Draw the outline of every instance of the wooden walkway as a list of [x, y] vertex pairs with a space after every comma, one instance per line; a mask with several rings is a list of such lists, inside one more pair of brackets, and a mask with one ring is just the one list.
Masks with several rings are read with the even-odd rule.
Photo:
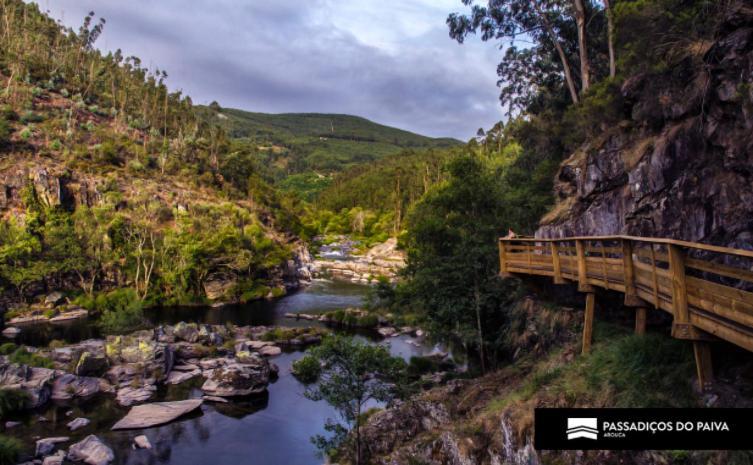
[[702, 389], [707, 389], [713, 381], [710, 342], [722, 339], [753, 352], [753, 251], [742, 250], [667, 239], [624, 236], [600, 236], [553, 239], [519, 238], [501, 238], [499, 242], [500, 272], [503, 277], [514, 275], [535, 275], [552, 277], [555, 284], [577, 283], [579, 291], [587, 293], [583, 342], [583, 352], [590, 351], [595, 297], [594, 290], [598, 287], [623, 293], [625, 297], [625, 306], [636, 308], [636, 333], [645, 333], [646, 316], [648, 309], [661, 310], [673, 315], [672, 336], [693, 341], [699, 384]]

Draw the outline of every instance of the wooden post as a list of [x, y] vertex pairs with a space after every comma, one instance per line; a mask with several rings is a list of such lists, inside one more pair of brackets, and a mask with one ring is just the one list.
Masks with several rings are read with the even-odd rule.
[[628, 240], [622, 240], [623, 270], [623, 277], [625, 288], [625, 296], [624, 305], [630, 307], [641, 307], [645, 305], [644, 301], [638, 297], [635, 282], [635, 269], [633, 261], [633, 251], [632, 242]]
[[557, 284], [564, 284], [565, 282], [561, 274], [561, 267], [559, 253], [559, 247], [553, 240], [550, 244], [552, 258], [554, 283]]
[[582, 353], [585, 354], [589, 352], [591, 347], [593, 327], [594, 308], [595, 302], [595, 296], [594, 292], [588, 292], [586, 295], [586, 301], [582, 347]]
[[509, 276], [506, 257], [506, 242], [500, 239], [499, 244], [499, 249], [500, 271], [500, 276], [505, 277]]
[[635, 321], [635, 334], [640, 335], [644, 335], [646, 331], [647, 308], [644, 306], [636, 308]]
[[693, 341], [693, 345], [696, 364], [699, 387], [702, 391], [706, 391], [710, 389], [713, 383], [713, 369], [712, 364], [710, 343], [705, 341]]
[[587, 271], [587, 264], [585, 254], [583, 240], [576, 240], [577, 267], [578, 269], [578, 278], [579, 282], [578, 289], [581, 292], [593, 292], [594, 290], [592, 285], [588, 284]]
[[674, 319], [672, 329], [672, 336], [677, 338], [688, 339], [692, 339], [694, 332], [690, 324], [687, 297], [687, 289], [685, 271], [685, 263], [684, 254], [680, 247], [670, 243], [668, 246], [669, 271], [672, 288], [672, 304]]

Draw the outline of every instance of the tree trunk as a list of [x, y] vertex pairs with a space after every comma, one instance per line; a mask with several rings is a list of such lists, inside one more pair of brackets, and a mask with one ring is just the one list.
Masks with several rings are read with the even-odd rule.
[[577, 90], [575, 86], [570, 67], [569, 61], [554, 31], [552, 26], [537, 0], [534, 0], [532, 3], [537, 13], [541, 19], [542, 24], [553, 43], [555, 47], [562, 65], [566, 81], [571, 97], [573, 103], [578, 103], [579, 99]]
[[616, 75], [616, 62], [614, 46], [614, 21], [613, 14], [609, 0], [604, 0], [605, 12], [606, 12], [607, 20], [608, 47], [609, 55], [609, 74], [610, 78], [614, 78]]
[[480, 310], [480, 293], [478, 288], [478, 284], [474, 284], [474, 304], [476, 316], [477, 324], [479, 351], [480, 360], [482, 372], [484, 375], [486, 372], [486, 367], [484, 345], [482, 328]]
[[586, 29], [586, 11], [584, 5], [583, 0], [574, 0], [575, 15], [576, 19], [578, 34], [578, 39], [580, 63], [581, 79], [581, 92], [587, 91], [590, 85], [590, 65], [588, 55]]
[[356, 417], [355, 422], [356, 449], [356, 465], [361, 465], [361, 450], [360, 427], [360, 420], [361, 408], [361, 404], [359, 401], [358, 405]]

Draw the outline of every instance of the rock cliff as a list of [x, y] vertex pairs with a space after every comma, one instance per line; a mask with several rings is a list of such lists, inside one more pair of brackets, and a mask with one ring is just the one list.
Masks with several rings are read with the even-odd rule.
[[745, 248], [753, 248], [753, 44], [753, 9], [741, 3], [727, 14], [714, 41], [696, 45], [678, 66], [662, 74], [640, 74], [626, 80], [621, 88], [626, 119], [597, 138], [589, 141], [562, 163], [555, 181], [556, 206], [541, 222], [536, 237], [621, 234], [666, 237]]

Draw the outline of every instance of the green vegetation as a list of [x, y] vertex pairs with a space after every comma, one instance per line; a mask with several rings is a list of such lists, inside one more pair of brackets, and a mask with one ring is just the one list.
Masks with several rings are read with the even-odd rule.
[[310, 384], [318, 380], [321, 372], [321, 366], [319, 360], [313, 357], [303, 357], [293, 363], [291, 372], [301, 383]]
[[[398, 129], [378, 124], [356, 116], [332, 114], [266, 114], [219, 107], [215, 104], [208, 107], [200, 107], [199, 115], [207, 121], [222, 127], [231, 138], [243, 140], [256, 149], [266, 165], [279, 167], [284, 174], [306, 173], [310, 175], [317, 172], [325, 174], [344, 170], [354, 165], [373, 161], [399, 152], [406, 148], [425, 148], [448, 147], [459, 144], [455, 139], [434, 139]], [[307, 178], [297, 178], [301, 181]]]
[[395, 396], [397, 391], [394, 383], [402, 379], [406, 364], [402, 359], [390, 356], [388, 349], [382, 346], [369, 344], [341, 336], [329, 336], [323, 340], [321, 345], [309, 350], [304, 358], [295, 363], [294, 370], [300, 370], [308, 380], [313, 379], [319, 367], [318, 383], [309, 385], [305, 393], [306, 397], [313, 400], [325, 400], [337, 410], [346, 425], [329, 420], [324, 429], [332, 435], [328, 438], [320, 436], [311, 439], [319, 449], [333, 458], [339, 452], [346, 451], [355, 465], [363, 463], [363, 459], [359, 420], [364, 413], [364, 409], [368, 401], [387, 402]]
[[[88, 15], [79, 31], [66, 30], [38, 10], [38, 5], [15, 0], [0, 3], [0, 76], [7, 84], [0, 96], [0, 149], [8, 153], [1, 167], [28, 167], [31, 173], [44, 173], [41, 179], [31, 178], [21, 194], [22, 202], [10, 198], [14, 214], [0, 222], [0, 287], [20, 299], [27, 298], [27, 290], [40, 280], [63, 276], [77, 278], [78, 292], [90, 299], [115, 287], [132, 287], [144, 305], [205, 301], [205, 283], [222, 278], [238, 285], [228, 287], [223, 299], [256, 298], [262, 286], [276, 287], [269, 282], [270, 272], [290, 258], [290, 236], [304, 233], [296, 214], [296, 205], [269, 185], [255, 152], [229, 141], [221, 127], [204, 124], [187, 97], [167, 91], [165, 71], [145, 69], [136, 57], [124, 58], [119, 50], [105, 56], [93, 47], [105, 24]], [[135, 309], [127, 321], [108, 313], [106, 326], [128, 326], [138, 315]], [[72, 192], [56, 192], [57, 182], [75, 187]]]
[[29, 396], [26, 392], [16, 389], [0, 389], [0, 418], [7, 418], [7, 416], [15, 412], [21, 411], [25, 406], [29, 400]]
[[103, 331], [108, 334], [123, 333], [135, 330], [142, 326], [145, 321], [143, 310], [143, 303], [134, 289], [129, 288], [125, 288], [106, 293], [102, 293], [93, 298], [84, 297], [79, 300], [79, 304], [90, 310], [101, 312], [99, 324]]
[[[54, 364], [53, 361], [43, 356], [36, 353], [30, 352], [24, 347], [19, 347], [8, 354], [8, 362], [32, 367], [49, 368], [54, 368]], [[7, 350], [10, 348], [4, 345], [2, 350]]]
[[18, 439], [10, 437], [4, 435], [0, 435], [0, 465], [11, 465], [16, 464], [23, 445]]

